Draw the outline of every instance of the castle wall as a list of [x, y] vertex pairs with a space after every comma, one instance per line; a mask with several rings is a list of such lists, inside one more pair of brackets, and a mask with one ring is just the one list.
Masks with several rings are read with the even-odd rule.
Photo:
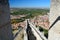
[[10, 13], [8, 0], [0, 0], [0, 40], [13, 40], [13, 38], [11, 26], [10, 21]]
[[[49, 36], [48, 36], [48, 40], [60, 40], [60, 29], [59, 29], [60, 28], [60, 0], [51, 0], [50, 14], [49, 14], [49, 21], [50, 21], [50, 25], [49, 26], [51, 26], [51, 28], [49, 29]], [[53, 24], [53, 26], [51, 26]], [[54, 22], [55, 22], [55, 23]], [[53, 23], [54, 23], [54, 24]]]

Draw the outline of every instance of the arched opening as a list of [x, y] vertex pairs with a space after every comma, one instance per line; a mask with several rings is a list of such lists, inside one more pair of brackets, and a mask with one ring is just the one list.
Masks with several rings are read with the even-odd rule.
[[[18, 30], [20, 28], [24, 28], [26, 23], [24, 25], [24, 21], [27, 19], [30, 19], [31, 22], [36, 25], [37, 29], [41, 30], [42, 29], [43, 29], [42, 33], [44, 33], [44, 35], [47, 39], [48, 37], [48, 31], [47, 31], [49, 28], [49, 14], [48, 16], [50, 9], [50, 0], [9, 0], [10, 4], [10, 11], [11, 17], [11, 21], [13, 25], [12, 24], [13, 30]], [[41, 27], [42, 27], [42, 28], [41, 29]], [[45, 29], [46, 29], [46, 30], [45, 31]]]
[[[8, 3], [8, 0], [0, 0], [0, 11], [1, 13], [0, 13], [0, 18], [1, 18], [0, 23], [1, 26], [0, 27], [2, 28], [0, 29], [0, 33], [2, 33], [0, 34], [1, 37], [2, 37], [2, 39], [1, 40], [3, 39], [4, 40], [4, 39], [7, 39], [8, 40], [9, 39], [9, 40], [13, 40], [13, 36], [15, 37], [16, 40], [18, 39], [17, 37], [21, 37], [21, 38], [18, 38], [22, 40], [22, 38], [25, 36], [23, 34], [24, 34], [24, 31], [23, 30], [24, 30], [24, 28], [26, 25], [25, 21], [26, 19], [30, 19], [30, 22], [32, 22], [32, 24], [34, 24], [35, 26], [37, 26], [37, 29], [39, 29], [41, 25], [42, 28], [47, 28], [48, 29], [49, 21], [48, 21], [48, 13], [50, 8], [50, 0], [9, 0], [9, 3]], [[14, 35], [12, 36], [12, 31]], [[7, 34], [4, 36], [4, 33]], [[10, 7], [10, 10], [9, 10], [9, 7]], [[11, 24], [10, 24], [10, 21], [11, 21]], [[20, 36], [18, 36], [20, 34]], [[7, 36], [6, 38], [5, 36]], [[10, 19], [12, 19], [10, 20]], [[2, 26], [4, 26], [2, 27]], [[13, 27], [11, 28], [11, 27]], [[8, 31], [6, 32], [6, 31]], [[22, 33], [22, 35], [21, 34]], [[3, 34], [1, 35], [1, 34]], [[10, 6], [9, 5], [10, 5]], [[10, 13], [10, 14], [9, 13]], [[7, 23], [6, 23], [7, 22]], [[5, 25], [6, 25], [6, 26]], [[13, 29], [13, 30], [12, 30]], [[10, 34], [10, 35], [9, 35]], [[4, 38], [3, 38], [4, 37]]]

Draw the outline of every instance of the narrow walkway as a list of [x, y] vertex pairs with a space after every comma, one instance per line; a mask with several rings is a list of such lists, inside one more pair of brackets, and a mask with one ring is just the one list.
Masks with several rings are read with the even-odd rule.
[[[25, 37], [27, 40], [47, 40], [45, 36], [44, 38], [44, 34], [43, 36], [39, 30], [36, 29], [38, 28], [35, 28], [35, 27], [31, 22], [27, 21], [27, 25], [26, 32], [27, 33]], [[31, 34], [32, 34], [32, 35], [31, 36]], [[24, 40], [25, 40], [25, 39], [24, 38]]]

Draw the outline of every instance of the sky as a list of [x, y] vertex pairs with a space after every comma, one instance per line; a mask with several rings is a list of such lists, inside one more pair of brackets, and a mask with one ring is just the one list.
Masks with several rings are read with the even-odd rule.
[[13, 8], [11, 7], [20, 8], [50, 8], [50, 0], [9, 0], [10, 7]]

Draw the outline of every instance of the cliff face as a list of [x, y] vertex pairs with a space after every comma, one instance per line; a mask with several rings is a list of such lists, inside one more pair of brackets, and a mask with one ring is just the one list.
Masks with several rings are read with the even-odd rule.
[[0, 40], [13, 40], [12, 32], [11, 28], [10, 19], [10, 12], [9, 7], [8, 0], [0, 0]]
[[[60, 28], [60, 0], [51, 0], [50, 14], [49, 15], [50, 26], [52, 27], [50, 28], [50, 30], [49, 30], [49, 37], [48, 40], [60, 40], [60, 29], [59, 28]], [[53, 26], [51, 26], [53, 24]], [[54, 24], [53, 23], [54, 23]]]

